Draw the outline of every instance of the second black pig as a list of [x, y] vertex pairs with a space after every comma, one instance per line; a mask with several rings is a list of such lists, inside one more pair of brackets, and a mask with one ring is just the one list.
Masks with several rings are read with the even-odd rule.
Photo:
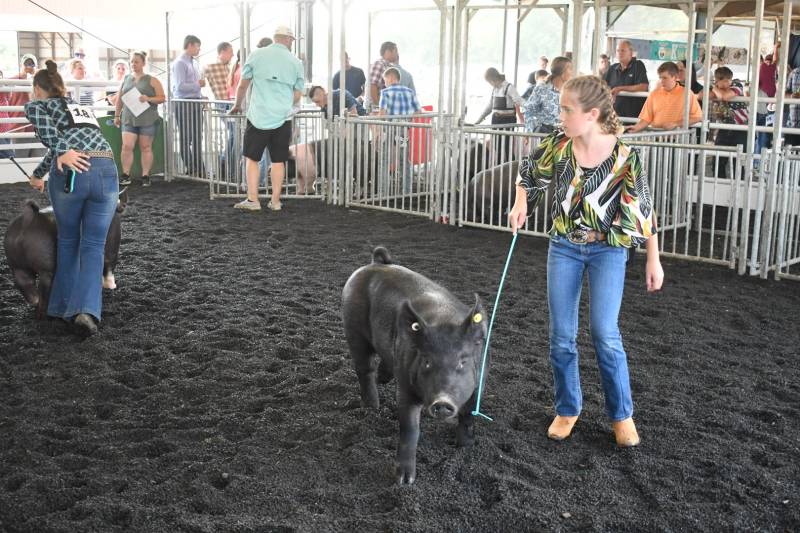
[[[4, 238], [4, 249], [15, 283], [29, 304], [35, 306], [37, 318], [43, 319], [46, 314], [51, 286], [56, 267], [57, 247], [57, 228], [53, 214], [40, 209], [37, 203], [29, 199], [25, 204], [21, 214], [11, 221]], [[127, 193], [123, 190], [106, 239], [104, 258], [103, 281], [104, 288], [115, 289], [116, 285], [113, 271], [117, 264], [121, 233], [120, 215], [126, 207], [128, 198]]]

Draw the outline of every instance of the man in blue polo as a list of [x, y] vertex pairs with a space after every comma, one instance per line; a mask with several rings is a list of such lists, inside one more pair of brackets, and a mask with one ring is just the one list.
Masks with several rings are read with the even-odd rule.
[[292, 30], [285, 26], [279, 26], [275, 31], [273, 44], [253, 51], [248, 57], [244, 66], [231, 114], [238, 114], [248, 89], [252, 84], [247, 113], [247, 123], [244, 136], [243, 153], [246, 160], [247, 188], [247, 199], [235, 205], [236, 208], [257, 211], [261, 209], [258, 197], [259, 162], [265, 149], [269, 150], [271, 162], [270, 170], [272, 193], [268, 208], [274, 211], [281, 210], [280, 196], [291, 139], [291, 117], [294, 107], [299, 103], [304, 85], [304, 71], [302, 62], [290, 52], [295, 38]]

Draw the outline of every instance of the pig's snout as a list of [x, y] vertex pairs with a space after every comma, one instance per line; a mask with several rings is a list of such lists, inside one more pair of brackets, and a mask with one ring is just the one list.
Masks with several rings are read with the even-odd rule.
[[439, 398], [430, 405], [429, 414], [436, 419], [444, 419], [451, 418], [457, 414], [457, 408], [449, 398]]

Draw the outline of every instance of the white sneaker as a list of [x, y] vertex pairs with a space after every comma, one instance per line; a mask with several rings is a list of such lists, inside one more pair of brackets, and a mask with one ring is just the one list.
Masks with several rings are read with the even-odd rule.
[[271, 201], [269, 201], [267, 208], [273, 211], [280, 211], [282, 208], [282, 203], [278, 202], [280, 203], [275, 204]]
[[261, 211], [261, 206], [260, 202], [256, 201], [251, 201], [248, 199], [246, 199], [236, 204], [232, 207], [239, 209], [254, 211]]

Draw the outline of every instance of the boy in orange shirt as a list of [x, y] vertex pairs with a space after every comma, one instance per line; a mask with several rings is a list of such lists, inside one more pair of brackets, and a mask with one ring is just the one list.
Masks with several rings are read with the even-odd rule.
[[[683, 121], [685, 104], [685, 89], [678, 82], [678, 66], [672, 62], [666, 62], [658, 67], [659, 80], [660, 86], [649, 95], [643, 107], [637, 124], [627, 128], [628, 133], [638, 132], [650, 126], [661, 129], [668, 130], [675, 129], [681, 126]], [[693, 124], [702, 120], [702, 111], [695, 97], [691, 97], [690, 102], [689, 124]]]

